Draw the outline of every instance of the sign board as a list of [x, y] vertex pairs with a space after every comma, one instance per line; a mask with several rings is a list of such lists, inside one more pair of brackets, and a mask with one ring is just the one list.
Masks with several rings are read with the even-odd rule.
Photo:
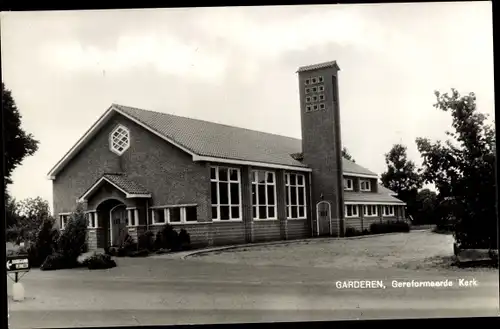
[[28, 272], [30, 271], [30, 267], [29, 260], [27, 255], [16, 255], [14, 256], [7, 256], [6, 268], [8, 273]]

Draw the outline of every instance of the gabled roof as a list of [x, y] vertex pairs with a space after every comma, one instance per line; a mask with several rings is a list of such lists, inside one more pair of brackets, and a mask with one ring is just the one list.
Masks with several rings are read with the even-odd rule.
[[[106, 123], [116, 112], [120, 114], [192, 156], [193, 161], [207, 161], [305, 171], [312, 171], [308, 167], [297, 159], [296, 154], [301, 153], [302, 143], [300, 139], [273, 134], [211, 122], [125, 106], [113, 104], [82, 137], [73, 147], [52, 169], [48, 174], [52, 180], [64, 167]], [[344, 174], [377, 178], [376, 174], [348, 160], [343, 159], [343, 166]]]
[[104, 183], [108, 183], [112, 185], [120, 191], [125, 194], [126, 198], [137, 198], [135, 197], [147, 198], [151, 197], [150, 192], [143, 186], [127, 177], [125, 174], [119, 173], [104, 173], [80, 198], [80, 200], [83, 201], [87, 199], [91, 195]]

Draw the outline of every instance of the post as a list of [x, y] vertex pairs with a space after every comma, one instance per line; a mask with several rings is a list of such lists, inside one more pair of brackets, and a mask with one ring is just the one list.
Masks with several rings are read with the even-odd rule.
[[24, 293], [25, 295], [23, 284], [17, 281], [19, 281], [18, 272], [16, 272], [15, 275], [15, 282], [13, 285], [13, 300], [16, 301], [23, 301], [24, 299]]

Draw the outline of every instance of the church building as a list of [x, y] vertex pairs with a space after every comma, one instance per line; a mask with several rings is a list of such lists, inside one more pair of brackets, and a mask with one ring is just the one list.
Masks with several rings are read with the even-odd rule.
[[379, 184], [377, 174], [342, 157], [342, 151], [338, 83], [339, 65], [334, 61], [299, 68], [297, 72], [300, 89], [300, 111], [302, 139], [298, 139], [252, 130], [120, 105], [112, 104], [84, 135], [48, 173], [53, 185], [53, 209], [62, 230], [78, 201], [84, 204], [88, 220], [89, 248], [95, 249], [117, 244], [120, 235], [127, 232], [134, 238], [148, 230], [155, 231], [168, 223], [178, 229], [184, 228], [190, 233], [192, 245], [206, 246], [304, 238], [316, 236], [343, 236], [348, 226], [360, 231], [370, 228], [371, 223], [405, 219], [405, 204], [390, 191]]

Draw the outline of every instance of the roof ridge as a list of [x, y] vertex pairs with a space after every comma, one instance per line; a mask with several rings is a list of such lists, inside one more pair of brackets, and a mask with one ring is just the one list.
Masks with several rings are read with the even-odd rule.
[[163, 112], [152, 110], [145, 109], [114, 103], [113, 102], [112, 106], [127, 108], [135, 110], [154, 113], [162, 115], [173, 116], [178, 118], [182, 118], [191, 120], [195, 120], [201, 122], [232, 128], [240, 129], [249, 131], [254, 132], [286, 138], [292, 139], [298, 141], [302, 139], [289, 136], [287, 136], [275, 133], [266, 132], [259, 130], [253, 129], [227, 124], [211, 121], [184, 116]]

